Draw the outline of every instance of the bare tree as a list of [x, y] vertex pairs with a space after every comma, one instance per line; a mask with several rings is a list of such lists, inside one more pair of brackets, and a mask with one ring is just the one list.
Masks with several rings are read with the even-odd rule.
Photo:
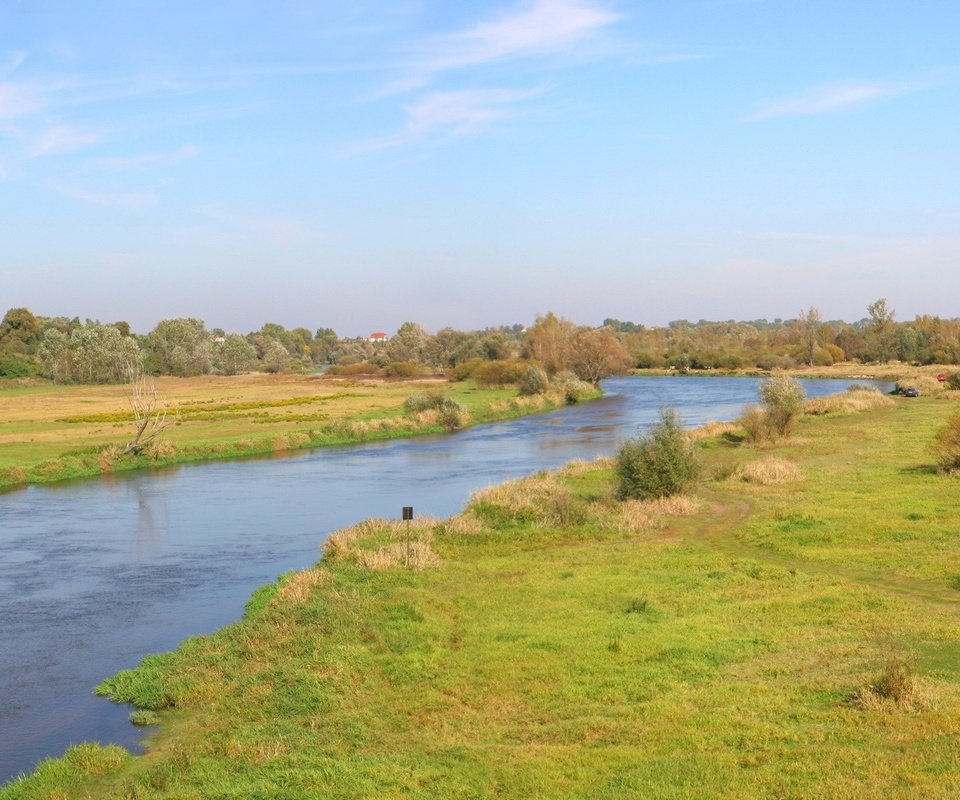
[[135, 430], [133, 439], [126, 444], [122, 454], [138, 454], [150, 443], [157, 439], [168, 425], [166, 401], [158, 394], [152, 378], [146, 375], [139, 365], [131, 364], [127, 367], [129, 399], [134, 418]]

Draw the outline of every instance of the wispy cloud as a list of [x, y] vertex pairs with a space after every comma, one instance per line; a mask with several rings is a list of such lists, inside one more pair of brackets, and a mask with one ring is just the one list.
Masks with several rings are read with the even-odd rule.
[[46, 182], [47, 188], [62, 196], [92, 205], [122, 208], [126, 210], [137, 211], [148, 209], [156, 205], [157, 197], [151, 192], [100, 192], [52, 180]]
[[445, 140], [478, 134], [490, 130], [495, 124], [515, 115], [519, 104], [542, 93], [542, 89], [537, 88], [523, 91], [501, 89], [491, 90], [470, 90], [427, 93], [414, 102], [404, 106], [407, 119], [404, 129], [395, 135], [361, 142], [347, 149], [346, 155], [355, 155], [428, 141]]
[[27, 52], [19, 50], [6, 51], [0, 59], [0, 74], [8, 74], [13, 72], [20, 67], [27, 57]]
[[102, 135], [98, 132], [84, 127], [65, 124], [56, 124], [46, 128], [37, 134], [29, 150], [30, 156], [34, 158], [53, 155], [57, 155], [74, 151], [98, 142]]
[[10, 120], [28, 116], [43, 110], [46, 104], [38, 94], [19, 84], [12, 82], [0, 82], [0, 120]]
[[89, 170], [106, 169], [120, 169], [132, 167], [160, 165], [170, 165], [194, 158], [200, 155], [200, 149], [193, 145], [186, 145], [174, 151], [165, 153], [153, 153], [124, 157], [107, 157], [90, 160], [84, 167]]
[[853, 82], [822, 86], [802, 95], [760, 103], [753, 113], [743, 119], [748, 122], [787, 116], [804, 116], [834, 113], [855, 109], [876, 102], [918, 90], [918, 86], [902, 83], [870, 82]]
[[387, 93], [407, 91], [428, 84], [438, 75], [447, 71], [509, 59], [523, 58], [553, 53], [570, 47], [620, 20], [622, 16], [591, 0], [530, 0], [519, 9], [496, 18], [480, 22], [466, 29], [430, 37], [415, 47], [406, 73], [388, 87]]

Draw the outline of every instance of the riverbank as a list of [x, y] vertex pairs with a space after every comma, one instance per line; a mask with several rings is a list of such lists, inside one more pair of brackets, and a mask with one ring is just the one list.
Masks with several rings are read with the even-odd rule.
[[[450, 383], [444, 380], [346, 380], [320, 376], [251, 374], [245, 376], [155, 379], [157, 393], [167, 407], [167, 426], [161, 437], [138, 454], [121, 454], [135, 430], [127, 386], [58, 386], [50, 384], [12, 384], [0, 389], [3, 418], [0, 422], [0, 490], [24, 485], [212, 459], [223, 459], [450, 431], [452, 425], [434, 412], [405, 413], [404, 402], [409, 395], [428, 392], [439, 393], [462, 406], [463, 412], [454, 422], [455, 428], [499, 421], [557, 408], [567, 401], [561, 393], [518, 398], [515, 387], [481, 388], [473, 382]], [[601, 395], [599, 390], [583, 395], [584, 401]]]
[[[42, 765], [33, 777], [0, 789], [2, 800], [31, 797], [530, 797], [954, 797], [960, 789], [955, 743], [960, 735], [960, 647], [956, 634], [960, 604], [955, 480], [937, 475], [927, 449], [935, 431], [958, 406], [948, 399], [893, 400], [864, 412], [806, 417], [793, 437], [774, 446], [746, 447], [734, 433], [700, 440], [706, 477], [689, 499], [662, 506], [614, 502], [608, 462], [580, 464], [483, 491], [456, 518], [415, 523], [410, 535], [396, 523], [368, 522], [334, 534], [316, 568], [289, 575], [253, 594], [244, 620], [108, 680], [98, 691], [152, 712], [161, 723], [142, 758], [86, 744]], [[879, 691], [900, 674], [899, 693]]]
[[[790, 376], [807, 379], [840, 379], [885, 381], [894, 382], [902, 378], [912, 376], [923, 376], [935, 379], [938, 374], [955, 372], [959, 370], [956, 365], [927, 365], [917, 366], [902, 362], [891, 362], [886, 364], [853, 362], [841, 362], [828, 366], [801, 366], [784, 371]], [[640, 376], [676, 376], [680, 374], [695, 376], [723, 376], [770, 377], [771, 372], [758, 369], [688, 369], [682, 373], [675, 369], [656, 369], [632, 369], [628, 374]]]

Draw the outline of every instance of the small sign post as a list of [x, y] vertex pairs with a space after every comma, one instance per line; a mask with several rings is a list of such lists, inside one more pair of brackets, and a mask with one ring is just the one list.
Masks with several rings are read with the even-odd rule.
[[406, 565], [409, 569], [411, 562], [410, 535], [410, 524], [413, 519], [413, 506], [404, 506], [402, 509], [402, 520], [405, 521], [406, 535]]

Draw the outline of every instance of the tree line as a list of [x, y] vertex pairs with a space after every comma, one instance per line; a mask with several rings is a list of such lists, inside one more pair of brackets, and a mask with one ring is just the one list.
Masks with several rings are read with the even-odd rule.
[[202, 320], [188, 318], [164, 319], [146, 334], [133, 333], [127, 323], [37, 316], [25, 308], [10, 308], [0, 323], [0, 377], [42, 376], [63, 383], [99, 383], [124, 381], [131, 365], [153, 375], [193, 376], [211, 374], [330, 370], [347, 375], [414, 376], [424, 374], [447, 374], [457, 378], [474, 377], [485, 383], [518, 382], [530, 365], [543, 369], [549, 378], [566, 373], [594, 384], [603, 378], [629, 368], [698, 369], [789, 369], [804, 365], [825, 366], [842, 361], [960, 364], [960, 320], [925, 315], [900, 323], [884, 298], [867, 305], [868, 316], [856, 322], [824, 321], [813, 306], [789, 320], [715, 321], [674, 321], [661, 327], [608, 318], [600, 327], [579, 326], [550, 312], [540, 316], [528, 327], [520, 324], [464, 332], [448, 327], [431, 334], [416, 322], [406, 322], [384, 342], [339, 337], [332, 328], [292, 328], [269, 322], [250, 334], [228, 333], [219, 328], [207, 329]]

